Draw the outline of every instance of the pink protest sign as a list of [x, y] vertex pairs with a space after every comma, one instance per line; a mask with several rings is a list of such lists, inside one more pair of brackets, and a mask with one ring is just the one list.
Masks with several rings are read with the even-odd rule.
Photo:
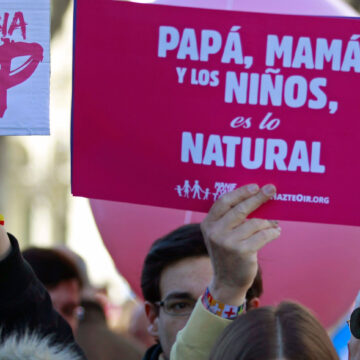
[[76, 0], [76, 17], [73, 116], [72, 190], [73, 195], [175, 208], [207, 211], [215, 200], [228, 191], [247, 183], [274, 183], [278, 189], [277, 195], [255, 215], [278, 219], [360, 225], [357, 203], [360, 196], [360, 169], [356, 148], [360, 141], [359, 109], [360, 93], [360, 36], [358, 19], [274, 15], [165, 6], [135, 4], [118, 1]]

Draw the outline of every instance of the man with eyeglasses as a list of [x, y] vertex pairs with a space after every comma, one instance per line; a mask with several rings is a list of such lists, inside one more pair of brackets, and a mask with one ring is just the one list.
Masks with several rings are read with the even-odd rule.
[[[248, 215], [272, 197], [276, 189], [270, 184], [261, 189], [256, 185], [248, 185], [231, 192], [216, 202], [201, 225], [197, 224], [183, 226], [155, 242], [152, 246], [145, 260], [142, 275], [141, 284], [145, 302], [145, 310], [150, 323], [148, 330], [154, 336], [158, 343], [147, 351], [143, 360], [168, 360], [177, 335], [185, 326], [195, 307], [202, 312], [212, 312], [221, 316], [220, 328], [224, 327], [245, 308], [248, 310], [259, 306], [259, 297], [262, 292], [262, 282], [257, 263], [256, 253], [263, 245], [279, 236], [280, 232], [276, 222], [257, 219], [247, 220]], [[195, 347], [199, 347], [201, 352], [205, 346], [204, 359], [210, 348], [213, 334], [207, 332], [206, 326], [197, 323], [194, 328], [202, 332], [196, 341]], [[174, 354], [180, 351], [180, 359], [198, 359], [203, 355], [190, 352], [186, 355], [181, 352], [184, 347], [180, 340], [180, 344]], [[202, 295], [202, 303], [198, 300]]]

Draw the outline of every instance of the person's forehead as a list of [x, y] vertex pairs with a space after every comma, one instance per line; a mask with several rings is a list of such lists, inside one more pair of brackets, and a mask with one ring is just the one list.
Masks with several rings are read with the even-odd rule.
[[78, 298], [80, 298], [80, 288], [78, 283], [76, 279], [72, 279], [68, 280], [65, 280], [61, 281], [58, 285], [53, 288], [48, 290], [53, 301], [65, 301], [74, 300], [78, 301]]
[[210, 260], [208, 256], [203, 256], [199, 257], [194, 257], [186, 258], [168, 266], [162, 271], [160, 281], [160, 288], [161, 300], [175, 293], [188, 293], [192, 298], [197, 299], [202, 294], [206, 287], [210, 283], [213, 273], [213, 272]]

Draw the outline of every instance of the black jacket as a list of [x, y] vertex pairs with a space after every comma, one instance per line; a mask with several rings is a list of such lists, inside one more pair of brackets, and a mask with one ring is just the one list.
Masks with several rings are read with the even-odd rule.
[[66, 321], [53, 309], [49, 295], [21, 254], [19, 248], [17, 241], [10, 233], [9, 236], [12, 246], [11, 253], [4, 259], [0, 263], [0, 316], [1, 342], [5, 341], [7, 338], [15, 335], [20, 337], [26, 332], [35, 333], [41, 337], [46, 337], [51, 336], [51, 343], [54, 345], [59, 345], [64, 348], [71, 349], [78, 355], [80, 359], [87, 359], [75, 341], [70, 327]]
[[162, 353], [162, 349], [160, 345], [161, 344], [157, 344], [155, 345], [154, 345], [147, 350], [142, 360], [157, 360], [159, 359], [159, 355]]

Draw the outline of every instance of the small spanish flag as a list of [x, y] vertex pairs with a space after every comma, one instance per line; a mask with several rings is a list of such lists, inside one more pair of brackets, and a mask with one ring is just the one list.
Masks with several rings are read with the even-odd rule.
[[0, 216], [0, 225], [4, 226], [5, 223], [4, 218], [4, 217], [1, 213]]

